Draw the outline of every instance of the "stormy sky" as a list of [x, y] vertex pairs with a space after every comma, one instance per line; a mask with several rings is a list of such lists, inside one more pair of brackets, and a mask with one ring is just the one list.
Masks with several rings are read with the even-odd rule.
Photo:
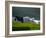
[[26, 7], [12, 7], [12, 15], [13, 17], [18, 16], [25, 17], [23, 16], [28, 16], [32, 18], [33, 16], [36, 20], [40, 20], [40, 8], [36, 8]]

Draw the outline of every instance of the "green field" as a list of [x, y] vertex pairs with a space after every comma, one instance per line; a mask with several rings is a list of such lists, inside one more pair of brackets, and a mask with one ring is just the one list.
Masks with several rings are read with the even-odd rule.
[[12, 31], [19, 31], [30, 30], [40, 30], [40, 24], [38, 24], [31, 22], [25, 22], [23, 23], [15, 21], [12, 21]]

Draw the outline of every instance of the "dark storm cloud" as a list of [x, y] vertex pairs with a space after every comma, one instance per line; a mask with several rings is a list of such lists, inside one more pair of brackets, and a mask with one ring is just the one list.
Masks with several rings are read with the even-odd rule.
[[12, 14], [13, 18], [15, 16], [20, 16], [24, 17], [25, 16], [34, 17], [34, 18], [39, 20], [40, 18], [40, 8], [36, 8], [24, 7], [12, 7]]

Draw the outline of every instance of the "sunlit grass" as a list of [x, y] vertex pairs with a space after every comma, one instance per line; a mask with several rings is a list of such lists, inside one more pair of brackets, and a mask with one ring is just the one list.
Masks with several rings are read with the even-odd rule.
[[14, 31], [25, 30], [40, 30], [40, 24], [38, 24], [31, 22], [25, 22], [23, 23], [15, 21], [12, 21], [12, 30]]

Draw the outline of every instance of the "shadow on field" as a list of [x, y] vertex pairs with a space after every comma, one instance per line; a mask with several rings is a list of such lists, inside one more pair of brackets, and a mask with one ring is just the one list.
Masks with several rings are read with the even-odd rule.
[[11, 27], [13, 28], [12, 31], [19, 31], [22, 30], [20, 31], [25, 30], [30, 30], [30, 28], [28, 27]]
[[38, 28], [36, 29], [36, 27], [32, 27], [33, 28], [27, 27], [11, 27], [13, 28], [12, 31], [21, 31], [28, 30], [40, 30], [40, 27], [37, 27]]

